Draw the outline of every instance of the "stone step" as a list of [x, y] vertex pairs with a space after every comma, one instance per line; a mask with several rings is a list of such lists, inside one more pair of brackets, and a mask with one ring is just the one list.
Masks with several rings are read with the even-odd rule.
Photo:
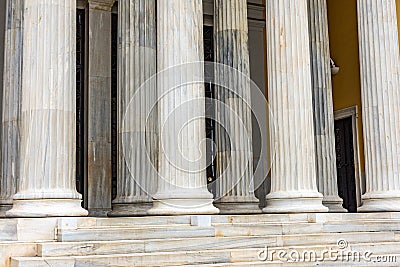
[[346, 232], [363, 231], [367, 232], [390, 231], [400, 231], [400, 220], [365, 220], [361, 221], [350, 222], [346, 221], [340, 222], [341, 221], [335, 222], [329, 222], [324, 224], [324, 232]]
[[[181, 265], [179, 266], [192, 267], [225, 267], [238, 266], [242, 267], [247, 266], [258, 266], [279, 267], [296, 266], [307, 267], [311, 266], [342, 267], [354, 266], [359, 267], [367, 267], [374, 266], [372, 267], [383, 266], [391, 266], [389, 267], [399, 266], [400, 260], [398, 260], [395, 262], [378, 262], [374, 261], [368, 262], [348, 261], [344, 260], [338, 260], [334, 261], [328, 260], [317, 262], [289, 262], [291, 263], [285, 262], [276, 261], [268, 262], [245, 262], [229, 263], [207, 264], [203, 264], [199, 265], [195, 264], [185, 265]], [[400, 259], [400, 254], [395, 255], [389, 255], [395, 257], [398, 259]], [[170, 265], [167, 267], [179, 267], [174, 265]], [[378, 255], [382, 257], [386, 257], [388, 255]]]
[[357, 232], [355, 233], [337, 233], [298, 235], [255, 236], [251, 237], [244, 236], [240, 237], [198, 237], [192, 238], [162, 239], [137, 240], [115, 241], [74, 242], [49, 242], [38, 244], [38, 256], [48, 257], [96, 255], [119, 254], [154, 252], [207, 250], [218, 249], [225, 249], [259, 247], [267, 246], [269, 247], [326, 244], [335, 245], [339, 239], [345, 239], [349, 244], [361, 243], [382, 242], [394, 242], [399, 240], [399, 236], [392, 232]]
[[269, 214], [237, 215], [213, 215], [212, 220], [213, 224], [224, 223], [267, 223], [276, 223], [283, 222], [281, 223], [300, 222], [319, 222], [323, 223], [328, 222], [341, 222], [348, 223], [372, 220], [387, 221], [391, 220], [400, 222], [400, 212], [384, 212], [380, 213], [321, 213], [305, 214], [307, 213], [299, 214]]
[[262, 224], [241, 223], [229, 224], [220, 224], [214, 225], [217, 236], [256, 236], [275, 235], [298, 234], [324, 233], [347, 232], [369, 232], [392, 231], [400, 231], [400, 221], [394, 220], [378, 220], [374, 221], [359, 221], [351, 223], [347, 222], [337, 222], [315, 223], [300, 223], [290, 224], [284, 223]]
[[215, 251], [198, 251], [196, 252], [175, 252], [153, 253], [122, 254], [116, 255], [106, 255], [63, 257], [48, 257], [44, 258], [36, 257], [16, 257], [11, 259], [11, 267], [46, 267], [50, 266], [61, 267], [73, 267], [94, 266], [98, 267], [103, 266], [144, 266], [163, 266], [174, 265], [197, 264], [218, 263], [229, 262], [230, 258], [230, 253]]
[[212, 215], [212, 224], [227, 223], [255, 223], [253, 224], [262, 223], [291, 223], [304, 222], [308, 222], [314, 218], [314, 214], [309, 214], [303, 213], [305, 214], [264, 214], [242, 215]]
[[81, 242], [53, 242], [38, 244], [38, 256], [48, 257], [96, 255], [119, 254], [144, 253], [157, 252], [190, 251], [221, 249], [244, 248], [249, 247], [277, 246], [277, 237], [229, 237], [225, 238], [205, 237], [200, 238], [190, 238], [168, 239], [135, 240], [115, 241]]
[[398, 231], [400, 223], [396, 221], [362, 221], [349, 224], [340, 222], [330, 223], [272, 223], [256, 224], [246, 223], [224, 224], [218, 224], [213, 227], [198, 227], [182, 225], [136, 227], [132, 228], [126, 227], [104, 227], [73, 229], [58, 229], [57, 236], [58, 241], [101, 241], [124, 240], [152, 239], [173, 238], [208, 237], [216, 236], [221, 237], [254, 236], [288, 235], [295, 234], [301, 234], [347, 232], [369, 232], [392, 231]]
[[[205, 267], [209, 266], [216, 267], [241, 266], [261, 266], [276, 267], [299, 266], [303, 267], [312, 266], [317, 266], [336, 267], [340, 266], [344, 267], [351, 266], [362, 267], [366, 267], [375, 266], [373, 267], [382, 266], [389, 266], [393, 267], [396, 266], [400, 266], [400, 254], [394, 254], [390, 255], [383, 254], [379, 255], [375, 255], [382, 258], [379, 261], [376, 257], [369, 262], [364, 261], [352, 260], [349, 261], [346, 259], [331, 260], [327, 259], [323, 261], [311, 262], [306, 262], [302, 261], [296, 262], [269, 261], [265, 262], [264, 261], [254, 262], [237, 262], [227, 263], [209, 264], [205, 264], [197, 265], [198, 264], [183, 265], [186, 267]], [[168, 267], [175, 267], [177, 266], [171, 265]], [[391, 258], [389, 261], [389, 257]]]
[[99, 218], [91, 217], [81, 218], [77, 218], [77, 228], [81, 228], [83, 229], [87, 228], [104, 227], [124, 227], [147, 226], [152, 226], [175, 225], [190, 225], [191, 221], [191, 216], [148, 216], [146, 217], [129, 217], [107, 218]]
[[336, 244], [340, 240], [344, 239], [351, 244], [361, 243], [384, 242], [400, 242], [400, 234], [389, 232], [357, 232], [335, 233], [314, 233], [310, 234], [290, 235], [286, 235], [278, 236], [278, 246], [297, 246], [301, 245], [308, 246], [319, 244], [323, 245], [326, 244]]
[[172, 238], [210, 237], [215, 237], [215, 229], [211, 227], [196, 227], [183, 225], [178, 227], [174, 226], [166, 226], [154, 227], [156, 226], [137, 228], [110, 228], [76, 229], [58, 229], [57, 236], [57, 240], [62, 242], [75, 241], [101, 241], [124, 240], [136, 240]]
[[9, 267], [74, 267], [75, 265], [75, 259], [71, 257], [56, 257], [52, 258], [30, 257], [12, 257], [10, 263]]
[[317, 223], [305, 223], [287, 224], [283, 223], [267, 224], [250, 224], [239, 223], [235, 224], [222, 224], [214, 225], [216, 233], [216, 236], [222, 237], [235, 236], [263, 236], [272, 235], [295, 234], [306, 234], [322, 232], [323, 228], [323, 224]]
[[[214, 215], [210, 217], [213, 224], [240, 223], [250, 223], [254, 224], [261, 223], [273, 223], [324, 222], [341, 222], [343, 223], [364, 221], [373, 220], [385, 221], [396, 220], [400, 222], [400, 213], [387, 212], [389, 213], [375, 213], [371, 214], [361, 213], [357, 214], [343, 213], [299, 214], [269, 214], [247, 215]], [[181, 225], [183, 224], [190, 225], [192, 216], [148, 216], [146, 217], [133, 217], [111, 218], [96, 218], [92, 217], [86, 218], [76, 218], [78, 228], [111, 227], [133, 227], [142, 225], [146, 226], [155, 225], [153, 226], [172, 225]]]
[[[132, 217], [110, 218], [97, 218], [93, 217], [83, 218], [73, 218], [76, 220], [77, 228], [82, 229], [98, 227], [109, 227], [113, 228], [116, 227], [120, 228], [124, 227], [147, 226], [178, 225], [190, 225], [193, 216], [149, 216], [145, 217]], [[260, 214], [256, 215], [214, 215], [210, 216], [213, 224], [226, 223], [286, 223], [309, 222], [309, 214]]]
[[400, 222], [400, 212], [382, 212], [378, 213], [320, 213], [314, 214], [316, 221], [338, 221], [343, 222], [348, 221], [352, 222], [370, 220], [399, 220]]
[[[46, 266], [63, 266], [67, 267], [72, 266], [78, 267], [95, 266], [176, 266], [188, 265], [192, 266], [208, 264], [212, 264], [212, 266], [218, 266], [215, 264], [225, 264], [229, 263], [231, 265], [219, 265], [222, 266], [230, 266], [234, 263], [240, 263], [239, 266], [253, 263], [262, 266], [271, 263], [283, 263], [277, 258], [271, 261], [271, 258], [263, 260], [259, 258], [260, 252], [265, 248], [253, 248], [249, 249], [240, 249], [222, 250], [170, 252], [106, 255], [62, 257], [15, 257], [11, 259], [11, 267], [29, 267], [33, 266], [37, 267]], [[375, 260], [377, 255], [398, 255], [400, 250], [400, 244], [391, 242], [376, 245], [372, 244], [357, 244], [348, 249], [352, 251], [358, 251], [362, 254], [366, 251], [372, 253], [370, 258]], [[279, 248], [269, 248], [270, 252], [272, 249], [284, 251], [288, 253], [295, 251], [301, 256], [304, 250], [313, 251], [317, 255], [321, 255], [323, 251], [328, 248], [325, 246], [309, 246], [305, 247]], [[339, 262], [344, 262], [340, 256], [338, 260], [325, 260], [324, 264]], [[363, 257], [361, 263], [356, 259], [356, 266], [362, 265]], [[353, 261], [346, 261], [347, 266], [351, 265]], [[395, 257], [396, 262], [400, 262], [400, 257]], [[302, 261], [300, 265], [304, 267], [304, 261]], [[337, 246], [331, 248], [338, 250]]]
[[15, 256], [26, 256], [30, 257], [38, 255], [37, 254], [37, 244], [33, 243], [17, 242], [1, 242], [0, 245], [0, 266], [8, 266], [9, 258]]

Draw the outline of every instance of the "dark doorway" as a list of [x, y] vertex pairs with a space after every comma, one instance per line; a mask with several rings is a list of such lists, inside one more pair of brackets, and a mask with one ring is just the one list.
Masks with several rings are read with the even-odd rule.
[[77, 25], [76, 38], [76, 187], [78, 192], [84, 196], [85, 184], [85, 168], [84, 164], [85, 160], [85, 131], [84, 127], [85, 123], [85, 9], [77, 9], [77, 17], [76, 21]]
[[[213, 141], [215, 140], [215, 122], [212, 118], [214, 114], [215, 110], [213, 101], [214, 97], [214, 84], [210, 81], [213, 81], [214, 75], [214, 67], [206, 65], [205, 70], [205, 95], [206, 101], [205, 105], [206, 109], [205, 111], [206, 117], [206, 138]], [[204, 26], [203, 34], [204, 46], [204, 62], [214, 62], [214, 35], [212, 26]], [[207, 168], [207, 180], [208, 184], [214, 182], [216, 178], [216, 165], [214, 156], [216, 152], [215, 147], [211, 142], [207, 142], [207, 146], [206, 150], [207, 156], [207, 162], [211, 162], [210, 163]]]
[[343, 200], [343, 207], [350, 212], [357, 212], [356, 188], [355, 177], [355, 171], [353, 141], [353, 136], [352, 117], [341, 119], [335, 121], [335, 136], [336, 150], [337, 172], [337, 178], [339, 195]]

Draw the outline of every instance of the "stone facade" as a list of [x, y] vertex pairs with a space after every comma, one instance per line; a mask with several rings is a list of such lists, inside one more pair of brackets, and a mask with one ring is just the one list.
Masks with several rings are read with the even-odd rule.
[[[252, 1], [209, 0], [137, 1], [128, 0], [76, 1], [60, 0], [49, 2], [7, 0], [4, 18], [4, 60], [2, 104], [0, 207], [10, 217], [83, 216], [113, 216], [234, 213], [260, 213], [266, 198], [265, 213], [327, 212], [344, 212], [338, 195], [335, 158], [329, 40], [326, 3], [322, 0], [267, 1], [265, 8], [265, 22], [259, 23], [266, 31], [265, 43], [267, 75], [258, 74], [263, 83], [268, 79], [269, 123], [269, 137], [266, 129], [261, 130], [261, 138], [269, 141], [271, 171], [270, 192], [261, 189], [254, 179], [253, 162], [269, 165], [253, 153], [260, 140], [254, 138], [251, 107], [254, 92], [249, 78], [259, 70], [251, 70], [252, 45], [249, 40], [252, 17], [263, 16], [264, 6]], [[358, 9], [364, 124], [364, 144], [366, 148], [366, 192], [362, 211], [398, 211], [399, 205], [392, 204], [399, 200], [398, 117], [398, 33], [394, 0], [388, 1], [386, 5], [359, 0]], [[86, 76], [87, 98], [87, 170], [85, 205], [88, 212], [80, 207], [81, 196], [75, 189], [75, 159], [76, 95], [75, 58], [76, 10], [78, 6], [87, 10]], [[214, 48], [215, 62], [231, 68], [241, 75], [214, 67], [215, 82], [229, 86], [233, 91], [226, 93], [221, 84], [215, 87], [216, 118], [222, 126], [215, 129], [217, 173], [221, 177], [211, 194], [207, 189], [204, 96], [204, 64], [203, 25], [214, 25]], [[111, 12], [118, 12], [118, 169], [115, 199], [111, 202], [112, 187], [111, 146]]]
[[[323, 0], [58, 0], [48, 1], [7, 0], [0, 3], [0, 53], [1, 124], [0, 149], [0, 266], [177, 266], [185, 264], [222, 266], [267, 265], [266, 249], [289, 252], [295, 247], [302, 251], [311, 247], [321, 254], [327, 247], [371, 252], [374, 257], [390, 254], [399, 255], [400, 187], [399, 42], [395, 0], [357, 0], [363, 128], [365, 155], [365, 189], [356, 214], [347, 213], [340, 195], [336, 150], [337, 130], [333, 119], [352, 113], [352, 129], [356, 128], [357, 108], [334, 113], [327, 1]], [[84, 10], [83, 78], [83, 105], [77, 112], [77, 9]], [[83, 129], [83, 186], [77, 192], [77, 124]], [[79, 111], [84, 113], [84, 126], [77, 118]], [[208, 115], [215, 121], [214, 127], [207, 126]], [[116, 135], [116, 155], [113, 159], [113, 139]], [[356, 180], [357, 190], [361, 198], [362, 185]], [[286, 262], [268, 259], [280, 266], [285, 266]], [[207, 88], [211, 89], [211, 99], [205, 99]], [[352, 143], [351, 149], [358, 150], [358, 144]], [[387, 266], [397, 265], [387, 259]], [[347, 262], [334, 264], [347, 267]]]

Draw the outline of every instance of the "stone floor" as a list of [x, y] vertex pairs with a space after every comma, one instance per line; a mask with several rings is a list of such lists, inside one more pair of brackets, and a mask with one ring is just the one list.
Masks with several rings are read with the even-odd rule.
[[[251, 266], [381, 266], [400, 266], [400, 213], [386, 213], [338, 214], [287, 214], [239, 215], [148, 217], [124, 218], [78, 218], [0, 219], [0, 266], [52, 266], [56, 267], [83, 266]], [[287, 262], [298, 259], [293, 263]]]

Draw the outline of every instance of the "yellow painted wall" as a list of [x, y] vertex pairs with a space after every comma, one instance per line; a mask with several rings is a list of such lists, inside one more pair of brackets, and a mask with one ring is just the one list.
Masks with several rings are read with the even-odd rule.
[[[331, 55], [335, 62], [340, 67], [340, 71], [333, 79], [333, 90], [334, 110], [338, 110], [355, 105], [359, 106], [359, 117], [358, 122], [360, 150], [360, 159], [361, 171], [364, 172], [364, 154], [362, 132], [362, 116], [361, 89], [359, 67], [357, 10], [357, 0], [327, 0], [328, 6], [328, 14], [330, 42]], [[400, 34], [400, 0], [396, 0], [397, 17]]]
[[358, 45], [357, 14], [356, 0], [327, 0], [328, 6], [328, 15], [331, 57], [340, 68], [339, 73], [333, 77], [333, 91], [334, 111], [357, 105], [359, 113], [358, 123], [359, 133], [360, 155], [360, 163], [361, 171], [364, 172], [364, 156], [362, 132], [361, 86], [360, 82]]
[[399, 38], [400, 36], [400, 15], [399, 17], [400, 11], [400, 0], [396, 0], [396, 7], [397, 13], [397, 17], [399, 32]]

